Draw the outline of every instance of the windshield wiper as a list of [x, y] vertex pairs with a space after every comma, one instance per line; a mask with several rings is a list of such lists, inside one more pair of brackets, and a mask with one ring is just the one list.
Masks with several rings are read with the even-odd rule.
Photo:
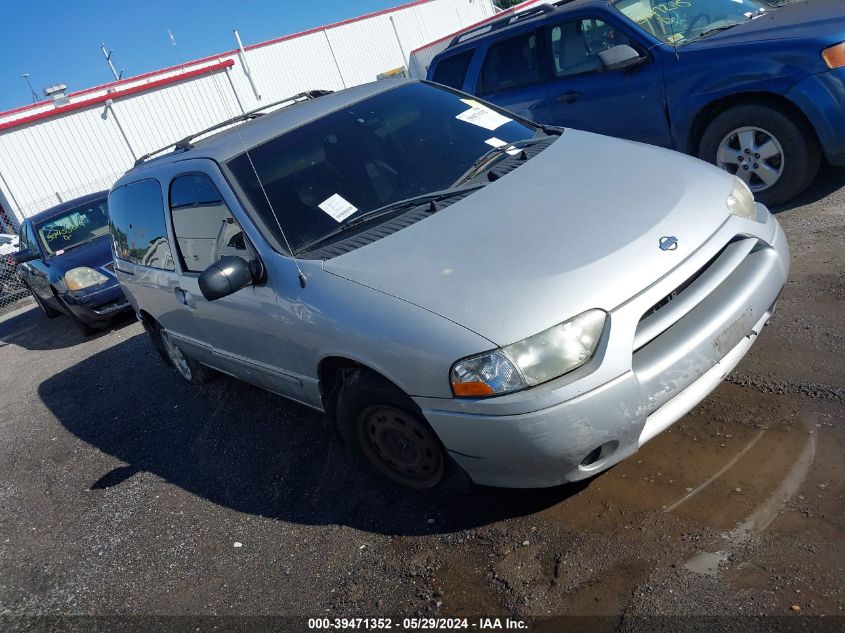
[[522, 150], [528, 147], [544, 142], [548, 142], [548, 137], [541, 137], [528, 140], [518, 141], [493, 148], [478, 158], [462, 176], [455, 181], [453, 187], [459, 186], [480, 173], [490, 163], [501, 155], [510, 152], [517, 150]]
[[439, 201], [462, 194], [473, 192], [487, 185], [485, 183], [466, 187], [452, 187], [448, 189], [428, 193], [397, 201], [369, 211], [363, 214], [348, 220], [330, 232], [318, 238], [307, 243], [296, 252], [297, 257], [301, 253], [311, 250], [314, 246], [357, 226], [403, 209], [416, 207], [428, 204], [433, 204]]

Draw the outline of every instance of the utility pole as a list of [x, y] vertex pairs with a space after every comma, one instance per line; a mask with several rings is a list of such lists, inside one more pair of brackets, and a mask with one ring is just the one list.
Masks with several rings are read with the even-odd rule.
[[109, 50], [107, 51], [104, 42], [101, 46], [101, 50], [108, 65], [114, 77], [115, 81], [122, 79], [123, 70], [118, 73], [111, 59], [113, 51]]
[[29, 79], [30, 75], [29, 73], [25, 73], [20, 76], [24, 78], [30, 90], [31, 94], [32, 102], [35, 103], [39, 102], [40, 100]]

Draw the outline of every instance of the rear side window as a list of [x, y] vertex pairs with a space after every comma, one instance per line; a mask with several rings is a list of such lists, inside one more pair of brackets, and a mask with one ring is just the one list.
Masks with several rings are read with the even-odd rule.
[[434, 82], [457, 89], [462, 88], [467, 70], [473, 55], [473, 50], [468, 50], [456, 55], [441, 60], [435, 68], [432, 78]]
[[535, 32], [527, 32], [499, 42], [490, 47], [484, 62], [481, 74], [481, 87], [484, 94], [489, 94], [537, 82], [541, 79], [537, 46], [537, 38]]
[[175, 270], [174, 262], [167, 234], [161, 188], [157, 180], [147, 179], [126, 185], [112, 191], [109, 197], [110, 230], [112, 235], [116, 257], [138, 265], [167, 270]]
[[241, 228], [231, 213], [215, 185], [207, 175], [196, 173], [178, 177], [172, 181], [170, 192], [170, 206], [175, 238], [183, 270], [189, 272], [201, 272], [223, 256], [239, 256], [248, 261], [255, 256]]

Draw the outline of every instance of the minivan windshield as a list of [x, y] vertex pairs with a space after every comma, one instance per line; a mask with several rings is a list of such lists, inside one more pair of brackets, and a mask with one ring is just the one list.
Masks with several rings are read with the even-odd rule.
[[615, 8], [646, 31], [669, 44], [679, 46], [740, 24], [773, 8], [770, 4], [761, 0], [619, 0], [614, 4]]
[[41, 243], [49, 255], [57, 255], [104, 235], [109, 232], [108, 222], [107, 199], [101, 198], [65, 211], [60, 214], [53, 216], [35, 225], [35, 230]]
[[[282, 226], [293, 253], [370, 211], [401, 201], [452, 188], [481, 157], [495, 148], [534, 137], [538, 130], [484, 106], [470, 97], [424, 83], [403, 84], [343, 108], [264, 143], [230, 160], [228, 168], [260, 216], [261, 223], [283, 244], [278, 225]], [[278, 217], [278, 224], [268, 204], [268, 199]]]

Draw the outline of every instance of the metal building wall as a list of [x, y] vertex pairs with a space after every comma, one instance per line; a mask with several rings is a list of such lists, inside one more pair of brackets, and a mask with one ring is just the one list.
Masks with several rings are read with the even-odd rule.
[[173, 68], [70, 94], [71, 111], [52, 113], [55, 108], [49, 102], [0, 114], [0, 197], [15, 223], [54, 204], [90, 192], [109, 188], [137, 157], [239, 113], [305, 90], [317, 88], [336, 90], [374, 80], [379, 73], [408, 64], [409, 52], [431, 41], [475, 23], [496, 13], [490, 0], [419, 0], [398, 8], [295, 35], [246, 47], [246, 61], [261, 99], [256, 98], [238, 51], [231, 51]]

